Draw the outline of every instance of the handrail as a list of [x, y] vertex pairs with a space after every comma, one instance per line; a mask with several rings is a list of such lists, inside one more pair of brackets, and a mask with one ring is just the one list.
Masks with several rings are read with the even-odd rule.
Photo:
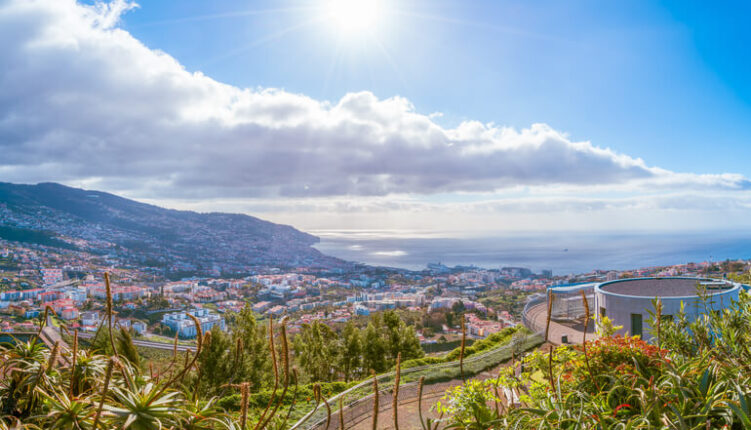
[[535, 333], [540, 334], [544, 333], [545, 329], [533, 320], [528, 316], [528, 312], [534, 307], [546, 302], [548, 297], [544, 294], [535, 294], [537, 295], [530, 296], [522, 312], [522, 321], [524, 325]]

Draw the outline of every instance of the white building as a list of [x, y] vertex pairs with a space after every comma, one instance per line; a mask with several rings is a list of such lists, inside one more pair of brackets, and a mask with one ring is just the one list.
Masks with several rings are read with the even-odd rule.
[[80, 317], [82, 326], [94, 327], [99, 325], [102, 320], [98, 311], [90, 311], [86, 312], [83, 312]]
[[147, 329], [147, 327], [146, 323], [137, 320], [132, 322], [132, 328], [136, 333], [141, 334], [145, 333]]
[[[730, 305], [732, 301], [738, 301], [741, 285], [724, 280], [678, 277], [668, 277], [666, 278], [640, 278], [620, 280], [602, 283], [595, 286], [595, 318], [598, 322], [605, 316], [612, 320], [614, 325], [624, 327], [617, 333], [622, 334], [639, 335], [646, 340], [651, 339], [651, 328], [647, 321], [650, 317], [649, 311], [654, 312], [653, 299], [658, 298], [662, 301], [662, 319], [669, 319], [679, 312], [682, 303], [688, 320], [692, 320], [707, 311], [718, 311]], [[706, 305], [700, 300], [699, 291], [704, 291], [706, 296]]]
[[48, 286], [53, 285], [59, 283], [63, 281], [63, 273], [62, 269], [56, 268], [46, 268], [40, 270], [42, 275], [43, 281], [44, 286]]
[[224, 318], [205, 309], [195, 309], [187, 312], [178, 312], [165, 314], [162, 319], [162, 323], [166, 325], [178, 333], [178, 336], [185, 338], [193, 338], [197, 336], [195, 324], [188, 314], [192, 315], [197, 318], [201, 326], [203, 332], [210, 331], [215, 325], [219, 326], [221, 330], [225, 330], [225, 323]]
[[65, 297], [73, 301], [79, 303], [84, 303], [87, 299], [87, 290], [81, 286], [77, 288], [68, 288], [64, 290]]

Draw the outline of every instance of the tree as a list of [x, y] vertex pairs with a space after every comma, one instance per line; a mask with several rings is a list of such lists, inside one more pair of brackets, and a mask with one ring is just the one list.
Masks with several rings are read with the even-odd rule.
[[91, 349], [103, 355], [112, 355], [113, 352], [109, 340], [109, 329], [105, 324], [101, 324], [98, 329], [95, 333], [93, 338], [91, 341]]
[[445, 315], [446, 323], [447, 327], [451, 328], [454, 327], [454, 313], [452, 312], [447, 312]]
[[452, 312], [457, 315], [458, 315], [462, 314], [465, 310], [466, 309], [464, 304], [463, 301], [459, 300], [455, 302], [454, 302], [452, 306]]
[[125, 358], [132, 364], [138, 368], [140, 365], [140, 356], [133, 342], [129, 331], [121, 327], [117, 336], [116, 340], [118, 352], [121, 356]]
[[410, 326], [404, 326], [402, 329], [402, 339], [398, 353], [401, 354], [402, 360], [417, 358], [420, 358], [424, 356], [424, 352], [421, 346], [414, 327]]
[[211, 330], [210, 341], [203, 346], [201, 353], [198, 359], [198, 364], [200, 379], [198, 382], [198, 389], [201, 394], [215, 395], [217, 390], [231, 379], [232, 375], [235, 371], [235, 358], [231, 356], [232, 341], [228, 335], [215, 325]]
[[371, 318], [363, 334], [363, 365], [366, 370], [371, 369], [377, 372], [381, 372], [387, 369], [388, 365], [386, 360], [387, 348], [386, 343], [382, 336], [382, 330], [383, 324], [379, 314], [375, 314]]
[[387, 349], [391, 360], [395, 360], [397, 355], [401, 349], [402, 339], [402, 331], [400, 326], [404, 324], [397, 313], [390, 309], [383, 314], [383, 319], [385, 327], [385, 334]]
[[271, 364], [266, 331], [258, 323], [249, 305], [247, 305], [238, 313], [233, 315], [231, 321], [233, 336], [233, 342], [237, 344], [237, 338], [241, 339], [242, 345], [242, 364], [235, 370], [237, 373], [237, 380], [241, 380], [245, 382], [249, 382], [255, 387], [260, 387], [271, 381]]
[[386, 348], [390, 356], [390, 360], [393, 364], [400, 353], [403, 360], [423, 357], [424, 353], [420, 346], [419, 340], [416, 335], [414, 327], [407, 325], [399, 316], [395, 311], [388, 311], [383, 314], [383, 319], [385, 327]]
[[336, 334], [330, 327], [319, 320], [315, 320], [312, 324], [303, 324], [299, 333], [294, 340], [294, 349], [301, 366], [305, 371], [311, 381], [331, 381], [336, 374], [336, 365], [339, 360], [338, 355], [338, 350], [340, 345]]
[[359, 375], [362, 364], [362, 340], [360, 332], [352, 321], [348, 321], [341, 334], [341, 353], [339, 356], [339, 366], [344, 375], [345, 382], [349, 382], [350, 378], [355, 375]]
[[161, 295], [155, 295], [150, 297], [146, 300], [145, 307], [148, 310], [155, 310], [168, 309], [170, 306], [169, 302]]
[[443, 325], [447, 325], [446, 313], [438, 311], [435, 311], [431, 313], [426, 313], [423, 317], [423, 327], [427, 328], [431, 328], [435, 332], [443, 332]]

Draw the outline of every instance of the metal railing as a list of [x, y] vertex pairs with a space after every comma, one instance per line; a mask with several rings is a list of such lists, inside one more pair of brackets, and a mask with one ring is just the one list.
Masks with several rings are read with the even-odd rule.
[[533, 332], [539, 334], [544, 334], [546, 328], [541, 324], [528, 316], [528, 312], [534, 307], [547, 302], [547, 296], [544, 294], [535, 294], [537, 295], [530, 296], [522, 312], [522, 321], [525, 326]]

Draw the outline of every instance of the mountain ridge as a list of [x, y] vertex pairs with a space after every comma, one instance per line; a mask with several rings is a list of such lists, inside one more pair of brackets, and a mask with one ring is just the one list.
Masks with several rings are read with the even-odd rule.
[[244, 214], [213, 212], [205, 213], [164, 208], [100, 191], [75, 188], [52, 182], [45, 182], [33, 185], [0, 182], [0, 227], [46, 233], [84, 249], [98, 253], [116, 253], [127, 256], [127, 260], [142, 263], [147, 260], [153, 264], [189, 270], [240, 271], [254, 267], [340, 267], [349, 263], [323, 254], [311, 246], [320, 241], [318, 237], [300, 231], [290, 226], [277, 224]]

